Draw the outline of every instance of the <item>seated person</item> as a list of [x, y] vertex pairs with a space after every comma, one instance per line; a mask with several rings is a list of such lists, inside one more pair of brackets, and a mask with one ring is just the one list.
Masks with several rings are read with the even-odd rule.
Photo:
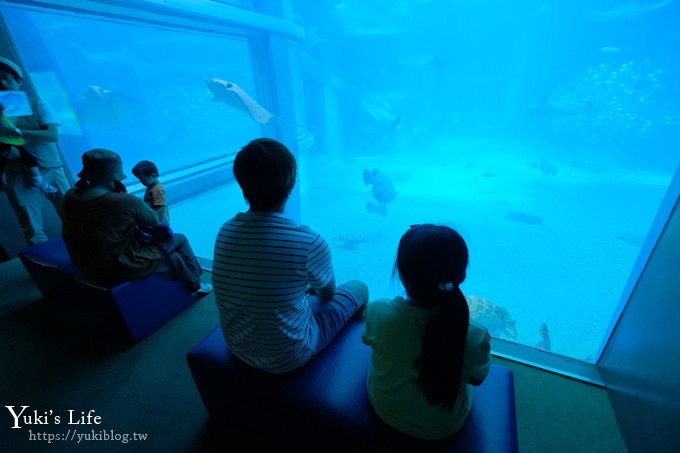
[[157, 167], [154, 163], [146, 160], [142, 160], [133, 167], [132, 172], [134, 175], [146, 189], [144, 196], [144, 200], [157, 214], [161, 223], [169, 224], [169, 210], [167, 204], [166, 195], [164, 187], [160, 182], [158, 178], [159, 174]]
[[398, 274], [408, 297], [373, 301], [366, 306], [363, 342], [372, 347], [372, 360], [368, 375], [368, 395], [374, 410], [387, 424], [409, 435], [430, 440], [441, 439], [455, 434], [462, 426], [471, 408], [473, 395], [472, 386], [480, 385], [487, 376], [490, 365], [490, 337], [486, 329], [470, 322], [468, 305], [460, 287], [465, 278], [468, 261], [468, 249], [462, 237], [450, 227], [434, 225], [416, 225], [407, 231], [400, 240], [393, 275]]
[[363, 282], [351, 281], [336, 287], [330, 249], [326, 240], [307, 226], [298, 225], [283, 214], [285, 205], [295, 183], [296, 175], [296, 160], [286, 146], [272, 139], [261, 138], [252, 141], [241, 149], [233, 162], [233, 173], [250, 208], [247, 212], [239, 213], [223, 224], [216, 239], [212, 279], [224, 337], [232, 353], [247, 364], [272, 373], [284, 373], [301, 367], [322, 350], [355, 312], [364, 306], [368, 299], [368, 289]]
[[177, 233], [163, 243], [148, 244], [138, 238], [137, 226], [158, 224], [157, 214], [137, 197], [128, 194], [121, 181], [127, 177], [122, 171], [121, 157], [115, 152], [103, 149], [94, 149], [84, 153], [82, 157], [83, 167], [75, 187], [67, 192], [64, 198], [62, 214], [62, 235], [72, 261], [93, 283], [112, 284], [120, 281], [142, 279], [156, 272], [185, 282], [192, 292], [206, 294], [212, 290], [212, 285], [200, 281], [202, 270], [186, 237]]

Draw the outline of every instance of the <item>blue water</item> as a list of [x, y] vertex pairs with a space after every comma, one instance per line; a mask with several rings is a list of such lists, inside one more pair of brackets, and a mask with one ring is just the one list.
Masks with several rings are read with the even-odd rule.
[[[570, 2], [531, 1], [357, 0], [320, 2], [293, 0], [288, 19], [305, 32], [305, 40], [270, 54], [262, 31], [233, 28], [228, 33], [182, 28], [168, 24], [2, 6], [1, 10], [34, 89], [55, 108], [62, 122], [60, 145], [73, 175], [79, 171], [81, 152], [94, 146], [119, 151], [128, 169], [141, 159], [155, 160], [170, 193], [172, 228], [188, 235], [198, 255], [211, 259], [214, 237], [222, 222], [246, 206], [236, 184], [214, 184], [204, 170], [212, 165], [228, 177], [228, 158], [254, 136], [286, 136], [288, 145], [298, 153], [299, 177], [289, 214], [320, 232], [331, 243], [338, 281], [356, 278], [368, 281], [372, 297], [389, 297], [402, 291], [390, 277], [397, 241], [411, 223], [441, 222], [456, 227], [469, 243], [471, 260], [464, 292], [481, 296], [506, 311], [497, 321], [516, 321], [519, 343], [537, 345], [541, 323], [548, 325], [554, 353], [593, 361], [619, 303], [629, 274], [645, 240], [656, 211], [680, 160], [680, 67], [678, 62], [680, 2], [664, 0], [653, 2], [594, 1]], [[214, 100], [204, 81], [213, 77], [237, 84], [277, 118], [270, 124], [261, 126], [242, 109]], [[391, 178], [397, 197], [381, 207], [361, 177], [365, 169], [378, 169]], [[127, 182], [132, 191], [139, 188], [132, 177]]]

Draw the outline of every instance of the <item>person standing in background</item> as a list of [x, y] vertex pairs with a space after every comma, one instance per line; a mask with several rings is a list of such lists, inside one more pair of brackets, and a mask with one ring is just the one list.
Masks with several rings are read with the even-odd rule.
[[[60, 217], [63, 195], [71, 188], [64, 170], [64, 165], [57, 146], [59, 122], [49, 105], [38, 99], [30, 99], [33, 115], [9, 118], [13, 128], [6, 123], [0, 123], [0, 137], [20, 137], [25, 141], [24, 148], [36, 157], [42, 182], [55, 188], [53, 193], [45, 193], [34, 186], [32, 176], [21, 160], [9, 160], [2, 176], [9, 187], [8, 198], [23, 231], [28, 245], [46, 241], [47, 237], [44, 231], [42, 210], [45, 198], [50, 202]], [[17, 64], [6, 58], [0, 57], [0, 91], [20, 91], [22, 86], [23, 72]]]

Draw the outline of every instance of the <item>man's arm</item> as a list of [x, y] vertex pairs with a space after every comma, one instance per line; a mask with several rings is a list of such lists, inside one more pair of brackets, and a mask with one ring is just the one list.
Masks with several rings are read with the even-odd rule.
[[328, 300], [332, 299], [335, 295], [336, 288], [336, 284], [334, 275], [329, 282], [329, 283], [319, 289], [315, 289], [316, 294], [321, 298]]
[[21, 135], [26, 141], [49, 142], [58, 142], [58, 124], [47, 124], [45, 129], [36, 130], [20, 129]]

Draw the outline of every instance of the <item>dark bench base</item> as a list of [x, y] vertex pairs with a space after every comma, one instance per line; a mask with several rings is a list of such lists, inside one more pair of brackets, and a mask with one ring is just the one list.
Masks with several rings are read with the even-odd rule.
[[163, 276], [155, 274], [146, 279], [107, 286], [102, 286], [90, 283], [71, 262], [63, 240], [59, 237], [27, 248], [18, 252], [19, 257], [35, 284], [44, 296], [60, 300], [108, 320], [121, 326], [125, 337], [134, 342], [139, 342], [170, 320], [194, 301], [192, 294], [184, 283]]
[[283, 375], [274, 375], [251, 368], [230, 354], [218, 327], [187, 353], [187, 361], [199, 392], [213, 425], [220, 433], [225, 451], [231, 446], [275, 446], [280, 451], [355, 451], [443, 451], [466, 452], [514, 452], [518, 451], [513, 376], [509, 369], [493, 364], [487, 380], [475, 390], [473, 407], [462, 430], [453, 437], [440, 441], [423, 441], [394, 430], [382, 421], [372, 409], [367, 395], [366, 376], [370, 361], [371, 349], [360, 342], [362, 324], [351, 321], [320, 355], [303, 368]]

